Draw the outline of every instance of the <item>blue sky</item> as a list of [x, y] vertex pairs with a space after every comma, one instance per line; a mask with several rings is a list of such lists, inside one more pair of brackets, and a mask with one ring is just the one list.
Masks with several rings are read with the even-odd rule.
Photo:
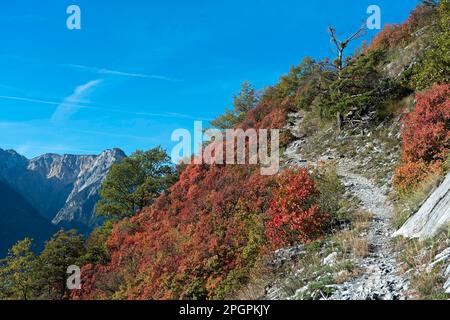
[[[50, 152], [82, 154], [98, 153], [105, 149], [119, 147], [129, 154], [136, 149], [148, 149], [160, 144], [169, 151], [173, 144], [169, 139], [173, 130], [179, 128], [193, 129], [193, 120], [211, 120], [231, 105], [232, 97], [239, 89], [242, 82], [248, 80], [259, 89], [276, 83], [279, 77], [308, 55], [318, 59], [332, 55], [330, 43], [326, 31], [328, 25], [336, 26], [339, 35], [344, 36], [355, 30], [367, 16], [366, 9], [371, 3], [380, 6], [382, 11], [382, 24], [403, 22], [418, 1], [369, 0], [313, 1], [285, 0], [169, 1], [119, 0], [115, 1], [97, 0], [48, 1], [16, 0], [1, 2], [0, 23], [2, 43], [0, 49], [0, 149], [14, 149], [28, 157]], [[82, 30], [68, 30], [66, 26], [66, 7], [76, 3], [81, 9]], [[376, 31], [369, 31], [367, 38], [373, 37]]]

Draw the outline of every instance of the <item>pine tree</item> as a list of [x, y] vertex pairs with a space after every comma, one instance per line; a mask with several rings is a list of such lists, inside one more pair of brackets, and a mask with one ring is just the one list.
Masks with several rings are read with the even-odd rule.
[[39, 297], [47, 299], [63, 299], [67, 292], [66, 282], [67, 278], [67, 268], [72, 265], [77, 265], [81, 264], [80, 258], [85, 254], [84, 242], [84, 238], [74, 230], [66, 232], [62, 230], [54, 235], [46, 244], [44, 249], [37, 260], [36, 269], [36, 284], [39, 293]]
[[35, 256], [30, 249], [32, 244], [32, 239], [27, 238], [16, 243], [9, 251], [8, 255], [4, 260], [0, 261], [0, 299], [12, 299], [27, 300], [32, 298], [33, 276], [33, 268], [35, 261]]
[[226, 109], [225, 114], [221, 115], [217, 118], [211, 122], [211, 125], [216, 128], [224, 130], [227, 129], [233, 129], [236, 125], [242, 121], [247, 113], [255, 107], [258, 102], [258, 98], [254, 88], [247, 80], [242, 84], [240, 93], [233, 97], [233, 110]]
[[121, 162], [112, 166], [101, 188], [100, 193], [101, 199], [97, 205], [97, 214], [103, 216], [119, 218], [133, 215], [145, 207], [149, 205], [165, 190], [176, 180], [175, 169], [170, 162], [170, 158], [162, 148], [158, 147], [145, 152], [139, 150], [133, 153], [130, 157], [126, 158]]

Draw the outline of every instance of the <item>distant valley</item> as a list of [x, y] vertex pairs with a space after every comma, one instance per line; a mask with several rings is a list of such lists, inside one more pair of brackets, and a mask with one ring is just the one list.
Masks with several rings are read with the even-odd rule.
[[47, 154], [34, 158], [30, 160], [14, 151], [0, 149], [0, 198], [3, 204], [0, 210], [0, 258], [6, 254], [9, 247], [17, 241], [27, 236], [35, 239], [38, 250], [47, 239], [59, 228], [75, 228], [83, 233], [87, 233], [98, 225], [100, 221], [95, 214], [95, 205], [99, 198], [98, 191], [111, 166], [126, 157], [125, 153], [119, 149], [107, 150], [98, 155], [69, 155]]

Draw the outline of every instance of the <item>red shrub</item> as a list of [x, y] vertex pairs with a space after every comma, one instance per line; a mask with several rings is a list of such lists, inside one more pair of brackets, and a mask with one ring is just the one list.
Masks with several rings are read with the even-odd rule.
[[433, 12], [431, 8], [424, 6], [419, 6], [412, 12], [406, 21], [402, 24], [394, 25], [388, 24], [384, 27], [382, 31], [378, 33], [376, 37], [372, 41], [368, 49], [369, 51], [378, 50], [389, 50], [407, 42], [411, 35], [413, 33], [426, 24]]
[[[116, 224], [108, 243], [112, 261], [105, 266], [85, 266], [86, 273], [83, 277], [83, 290], [72, 297], [85, 299], [106, 298], [147, 299], [192, 299], [221, 298], [245, 280], [252, 269], [259, 261], [260, 256], [267, 250], [264, 226], [267, 212], [272, 196], [275, 178], [270, 176], [261, 176], [259, 165], [188, 165], [182, 173], [178, 181], [150, 207], [131, 218], [122, 220]], [[245, 129], [250, 128], [278, 129], [284, 127], [287, 109], [275, 103], [270, 97], [266, 97], [255, 108], [248, 112], [245, 119], [238, 127]]]
[[[258, 105], [258, 106], [248, 112], [244, 121], [237, 126], [244, 129], [252, 128], [257, 129], [279, 129], [284, 127], [286, 119], [286, 114], [289, 106], [284, 105], [277, 105], [277, 102], [273, 99], [265, 98]], [[276, 104], [277, 108], [272, 107]]]
[[274, 198], [270, 205], [269, 214], [271, 218], [267, 225], [267, 235], [274, 246], [279, 247], [289, 245], [293, 245], [299, 242], [308, 242], [322, 236], [330, 216], [319, 209], [315, 204], [315, 200], [319, 193], [314, 182], [309, 176], [305, 168], [298, 171], [287, 170], [281, 175], [278, 181], [278, 187], [274, 192]]
[[[133, 217], [117, 223], [108, 242], [112, 261], [106, 266], [86, 266], [83, 270], [82, 291], [75, 294], [72, 298], [90, 299], [103, 298], [146, 299], [193, 299], [220, 298], [244, 281], [260, 257], [267, 252], [264, 226], [268, 211], [274, 219], [269, 224], [267, 234], [280, 245], [312, 240], [321, 235], [328, 218], [314, 204], [318, 191], [305, 170], [285, 172], [276, 182], [274, 177], [261, 176], [257, 166], [211, 166], [189, 165], [183, 172], [178, 182], [151, 207]], [[277, 219], [282, 219], [284, 223], [277, 224]], [[271, 201], [275, 189], [275, 201]]]
[[450, 84], [435, 84], [432, 88], [425, 92], [416, 96], [416, 105], [415, 110], [408, 114], [404, 119], [403, 123], [404, 125], [402, 133], [403, 147], [403, 162], [417, 162], [422, 160], [428, 163], [439, 160], [443, 160], [449, 152], [450, 146]]
[[229, 272], [248, 274], [241, 270], [250, 270], [256, 261], [263, 247], [264, 233], [262, 220], [271, 200], [272, 177], [261, 176], [257, 166], [223, 166], [189, 165], [183, 172], [178, 182], [166, 193], [160, 197], [152, 207], [146, 209], [136, 216], [119, 222], [115, 227], [108, 243], [111, 254], [111, 261], [107, 266], [98, 268], [83, 279], [83, 291], [79, 297], [99, 298], [108, 297], [113, 293], [116, 298], [139, 299], [199, 299], [221, 297], [223, 287], [227, 286], [227, 279], [235, 275]]
[[438, 173], [441, 169], [441, 162], [446, 159], [450, 151], [450, 84], [436, 84], [429, 90], [416, 96], [416, 106], [414, 110], [407, 115], [403, 120], [402, 138], [403, 146], [402, 165], [396, 169], [393, 183], [399, 194], [406, 194], [413, 190], [432, 173]]

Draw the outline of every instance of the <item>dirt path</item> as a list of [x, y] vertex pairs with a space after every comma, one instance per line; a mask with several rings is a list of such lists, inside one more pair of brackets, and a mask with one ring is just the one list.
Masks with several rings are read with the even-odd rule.
[[360, 175], [351, 172], [351, 163], [339, 166], [338, 172], [348, 192], [359, 198], [363, 209], [373, 213], [373, 220], [366, 234], [369, 243], [370, 255], [357, 262], [357, 265], [362, 272], [360, 276], [335, 287], [336, 290], [331, 297], [332, 300], [389, 300], [406, 299], [406, 292], [408, 288], [408, 284], [407, 280], [401, 277], [399, 271], [395, 258], [395, 254], [392, 250], [390, 241], [392, 233], [389, 222], [389, 218], [392, 213], [392, 206], [387, 199], [383, 191], [368, 179]]
[[[373, 219], [369, 229], [361, 237], [367, 237], [370, 252], [368, 256], [356, 262], [357, 267], [361, 270], [361, 274], [356, 278], [351, 279], [343, 284], [333, 286], [335, 290], [330, 299], [335, 300], [386, 300], [405, 299], [409, 284], [407, 279], [401, 276], [391, 244], [391, 236], [394, 232], [391, 228], [389, 219], [394, 209], [386, 196], [386, 191], [376, 186], [371, 180], [353, 172], [356, 164], [350, 159], [339, 159], [338, 173], [344, 184], [348, 193], [360, 198], [362, 209], [373, 214]], [[286, 164], [303, 166], [308, 163], [302, 158], [301, 151], [303, 146], [307, 141], [299, 131], [299, 127], [303, 120], [303, 115], [299, 113], [291, 113], [286, 127], [297, 139], [288, 146], [284, 155]]]

